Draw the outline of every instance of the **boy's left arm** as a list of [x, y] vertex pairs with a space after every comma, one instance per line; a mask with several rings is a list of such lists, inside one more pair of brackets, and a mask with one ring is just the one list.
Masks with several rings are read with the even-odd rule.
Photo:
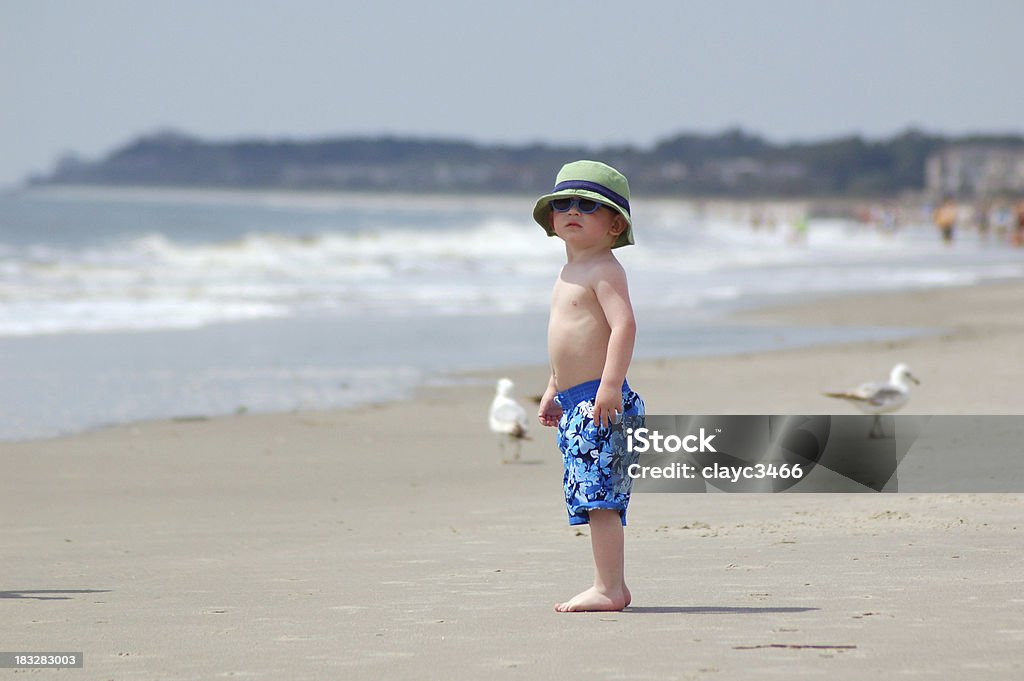
[[595, 286], [596, 295], [610, 328], [607, 352], [600, 384], [595, 400], [594, 421], [599, 426], [611, 426], [622, 409], [622, 385], [632, 358], [636, 331], [636, 323], [629, 297], [627, 281], [624, 270], [616, 263], [602, 268]]

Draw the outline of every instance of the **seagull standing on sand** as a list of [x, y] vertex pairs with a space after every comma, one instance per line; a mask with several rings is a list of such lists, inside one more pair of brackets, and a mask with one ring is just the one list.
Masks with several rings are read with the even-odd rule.
[[[505, 447], [510, 444], [514, 446], [514, 453], [513, 460], [519, 459], [523, 439], [529, 439], [527, 435], [527, 417], [525, 409], [516, 401], [512, 395], [514, 384], [509, 378], [500, 378], [497, 383], [496, 393], [490, 407], [489, 416], [489, 424], [490, 430], [498, 435], [501, 452], [504, 458]], [[503, 463], [508, 460], [503, 458]]]
[[876, 416], [869, 436], [875, 438], [883, 437], [880, 421], [880, 415], [897, 411], [908, 401], [910, 393], [910, 383], [919, 384], [920, 382], [911, 372], [906, 364], [901, 363], [892, 368], [888, 383], [865, 383], [853, 390], [842, 392], [826, 392], [825, 396], [842, 399], [852, 403], [862, 411]]

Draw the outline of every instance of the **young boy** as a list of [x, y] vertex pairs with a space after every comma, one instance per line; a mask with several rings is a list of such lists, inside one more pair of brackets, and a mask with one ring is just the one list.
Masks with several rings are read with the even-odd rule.
[[548, 346], [552, 373], [537, 414], [542, 426], [558, 426], [558, 442], [563, 455], [565, 495], [570, 525], [590, 524], [595, 573], [594, 586], [555, 606], [558, 612], [622, 610], [632, 599], [624, 579], [623, 533], [632, 482], [626, 474], [626, 454], [621, 422], [644, 416], [644, 403], [625, 381], [634, 346], [635, 324], [625, 273], [611, 249], [633, 244], [627, 179], [616, 170], [602, 163], [586, 160], [567, 164], [559, 172], [553, 192], [538, 199], [533, 216], [549, 235], [564, 240], [567, 260], [554, 286], [548, 330]]

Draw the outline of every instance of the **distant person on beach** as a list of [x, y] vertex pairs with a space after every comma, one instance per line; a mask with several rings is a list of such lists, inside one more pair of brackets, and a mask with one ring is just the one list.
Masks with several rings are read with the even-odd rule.
[[1013, 234], [1011, 238], [1011, 243], [1018, 248], [1024, 246], [1024, 198], [1016, 203], [1015, 212], [1015, 225]]
[[808, 231], [808, 219], [806, 214], [802, 213], [795, 217], [793, 221], [791, 230], [788, 238], [788, 242], [795, 245], [799, 245], [806, 244]]
[[879, 228], [883, 234], [894, 234], [899, 228], [899, 213], [896, 207], [890, 204], [888, 204], [882, 207]]
[[1008, 203], [1001, 201], [992, 206], [990, 213], [990, 223], [998, 241], [1005, 241], [1009, 239], [1009, 235], [1015, 218], [1013, 209]]
[[974, 220], [979, 237], [983, 241], [988, 241], [991, 228], [992, 206], [990, 201], [982, 201], [973, 207], [974, 215], [973, 222]]
[[593, 586], [554, 607], [559, 612], [623, 610], [632, 600], [624, 578], [624, 529], [632, 482], [626, 473], [628, 465], [623, 429], [625, 423], [636, 424], [644, 415], [644, 402], [629, 386], [625, 377], [632, 358], [636, 327], [624, 270], [611, 250], [633, 244], [628, 182], [620, 172], [602, 163], [584, 160], [566, 164], [557, 175], [554, 190], [537, 201], [532, 216], [551, 235], [564, 241], [567, 259], [553, 288], [548, 331], [548, 347], [551, 370], [550, 382], [540, 402], [538, 416], [541, 425], [558, 428], [558, 442], [564, 465], [564, 491], [570, 525], [590, 524], [595, 575]]
[[954, 231], [958, 215], [958, 209], [957, 205], [953, 199], [947, 197], [939, 207], [935, 211], [933, 218], [935, 225], [939, 229], [943, 242], [947, 245], [951, 245], [953, 240]]

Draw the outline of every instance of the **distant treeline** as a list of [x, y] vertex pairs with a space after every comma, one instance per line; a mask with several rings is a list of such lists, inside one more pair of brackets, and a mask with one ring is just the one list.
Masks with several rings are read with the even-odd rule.
[[600, 148], [544, 145], [483, 145], [465, 141], [386, 137], [283, 141], [253, 140], [214, 143], [178, 133], [164, 132], [139, 138], [96, 162], [66, 156], [50, 176], [30, 178], [32, 185], [71, 184], [168, 187], [266, 188], [316, 190], [535, 193], [548, 188], [562, 163], [580, 158], [594, 158], [613, 164], [627, 174], [634, 192], [649, 195], [748, 197], [766, 196], [837, 197], [893, 196], [924, 189], [926, 158], [950, 145], [972, 144], [1024, 148], [1024, 136], [941, 137], [911, 130], [886, 140], [872, 141], [856, 136], [809, 143], [776, 144], [738, 129], [715, 135], [681, 134], [665, 139], [648, 150], [624, 145]]

